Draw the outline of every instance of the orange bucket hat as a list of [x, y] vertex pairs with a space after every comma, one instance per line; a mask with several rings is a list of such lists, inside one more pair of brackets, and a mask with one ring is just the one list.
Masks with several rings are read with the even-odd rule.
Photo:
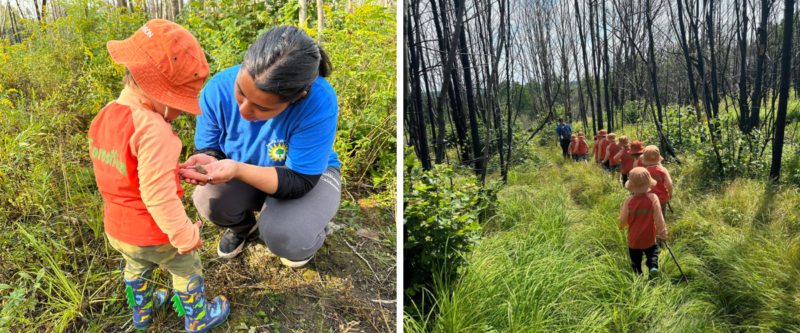
[[202, 48], [197, 40], [188, 30], [177, 24], [166, 20], [155, 19], [147, 22], [129, 38], [121, 41], [108, 41], [107, 48], [115, 63], [126, 66], [132, 74], [136, 82], [147, 95], [168, 106], [196, 115], [202, 114], [199, 103], [198, 96], [209, 73], [209, 67]]
[[626, 189], [635, 194], [642, 193], [646, 193], [650, 190], [656, 186], [657, 182], [651, 176], [647, 169], [642, 167], [636, 167], [631, 170], [628, 175], [628, 180], [625, 185]]
[[605, 129], [601, 129], [601, 130], [597, 132], [599, 133], [597, 135], [601, 137], [605, 137], [607, 135], [607, 131]]
[[585, 134], [583, 132], [579, 132], [578, 134], [578, 138], [583, 139], [585, 138]]
[[617, 143], [621, 146], [628, 146], [629, 140], [629, 138], [628, 137], [623, 135], [619, 139], [619, 143]]
[[642, 162], [646, 165], [652, 165], [660, 163], [663, 159], [660, 154], [659, 148], [654, 145], [650, 145], [645, 147], [643, 151], [643, 158]]
[[639, 154], [643, 153], [643, 143], [640, 141], [633, 141], [630, 146], [630, 154]]
[[616, 139], [616, 135], [615, 133], [611, 133], [607, 135], [607, 139], [610, 141], [615, 141]]
[[573, 136], [572, 134], [570, 138], [571, 140], [572, 141], [573, 141], [577, 139], [577, 136], [573, 134]]

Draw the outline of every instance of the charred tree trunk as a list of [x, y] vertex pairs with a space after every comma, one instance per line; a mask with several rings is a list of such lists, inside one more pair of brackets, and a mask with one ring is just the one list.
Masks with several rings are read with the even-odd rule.
[[789, 94], [791, 57], [792, 53], [792, 43], [794, 4], [794, 0], [786, 0], [784, 10], [783, 35], [781, 64], [780, 87], [777, 115], [775, 126], [775, 137], [772, 149], [772, 163], [770, 171], [770, 177], [774, 183], [778, 183], [780, 179], [780, 174], [782, 154], [783, 150], [787, 108]]
[[[602, 106], [601, 102], [600, 85], [600, 80], [599, 59], [597, 53], [593, 54], [593, 58], [595, 65], [594, 71], [595, 75], [595, 84], [597, 100], [597, 111], [596, 115], [598, 119], [598, 127], [602, 128], [603, 124]], [[591, 45], [598, 45], [595, 43], [599, 43], [599, 36], [595, 34], [595, 27], [596, 25], [593, 19], [593, 13], [596, 18], [596, 10], [592, 12], [592, 5], [590, 0], [589, 7], [590, 5], [590, 29], [592, 37]]]
[[[484, 167], [483, 158], [483, 151], [480, 139], [480, 134], [478, 130], [477, 109], [474, 95], [471, 70], [466, 40], [466, 34], [463, 29], [458, 37], [459, 39], [460, 55], [468, 104], [469, 112], [471, 138], [473, 149], [474, 169], [475, 175], [480, 174]], [[457, 3], [464, 1], [462, 0], [456, 0]]]
[[739, 105], [740, 111], [739, 126], [742, 131], [746, 133], [750, 133], [749, 128], [748, 115], [747, 92], [746, 88], [747, 82], [747, 74], [746, 70], [747, 56], [747, 28], [748, 24], [747, 9], [747, 0], [742, 0], [742, 7], [741, 22], [739, 25], [739, 32], [738, 34], [740, 54], [740, 71], [739, 94]]
[[604, 78], [604, 83], [605, 101], [606, 109], [608, 120], [608, 130], [610, 133], [613, 129], [613, 111], [611, 107], [609, 95], [609, 69], [608, 46], [608, 36], [607, 29], [606, 12], [605, 5], [606, 1], [602, 1], [603, 3], [602, 9], [603, 13], [603, 24], [604, 46], [603, 50], [604, 54], [603, 59], [605, 65]]
[[756, 129], [759, 125], [760, 119], [760, 113], [762, 86], [762, 80], [764, 73], [764, 63], [766, 59], [767, 26], [772, 0], [761, 0], [761, 18], [760, 25], [757, 30], [758, 46], [757, 50], [758, 54], [756, 68], [755, 84], [751, 100], [750, 113], [750, 123], [748, 127], [748, 130]]
[[[406, 37], [408, 43], [406, 49], [409, 50], [408, 54], [410, 73], [409, 81], [413, 92], [411, 96], [412, 101], [407, 101], [406, 106], [407, 112], [411, 115], [410, 119], [412, 120], [414, 133], [412, 139], [416, 145], [415, 150], [424, 170], [431, 170], [431, 163], [427, 140], [427, 131], [426, 126], [422, 112], [422, 105], [421, 90], [419, 76], [419, 63], [414, 49], [421, 47], [414, 44], [412, 26], [409, 22]], [[410, 22], [407, 5], [404, 9], [405, 21]], [[413, 103], [413, 111], [412, 108], [411, 103]]]
[[583, 58], [584, 70], [586, 74], [586, 83], [590, 107], [591, 107], [593, 119], [592, 123], [593, 125], [593, 134], [597, 135], [596, 134], [598, 130], [595, 113], [595, 105], [593, 100], [590, 73], [588, 65], [588, 59], [586, 49], [586, 38], [584, 34], [583, 24], [582, 26], [583, 21], [580, 12], [580, 8], [577, 0], [575, 0], [576, 19], [578, 23], [578, 28]]
[[[447, 91], [449, 89], [451, 70], [455, 63], [457, 50], [456, 49], [456, 44], [453, 42], [447, 54], [447, 60], [443, 72], [443, 84], [437, 100], [437, 118], [436, 120], [439, 131], [436, 140], [436, 148], [435, 153], [436, 163], [439, 164], [443, 163], [446, 150], [444, 139], [446, 131], [445, 118], [443, 106], [444, 102], [444, 98]], [[462, 32], [463, 24], [463, 14], [465, 6], [460, 4], [457, 1], [456, 22], [454, 36], [458, 36]]]

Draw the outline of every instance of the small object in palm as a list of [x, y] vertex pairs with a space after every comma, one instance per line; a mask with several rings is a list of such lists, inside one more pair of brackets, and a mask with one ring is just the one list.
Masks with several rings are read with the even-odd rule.
[[194, 167], [197, 172], [198, 172], [205, 175], [206, 174], [209, 172], [200, 165], [196, 163]]

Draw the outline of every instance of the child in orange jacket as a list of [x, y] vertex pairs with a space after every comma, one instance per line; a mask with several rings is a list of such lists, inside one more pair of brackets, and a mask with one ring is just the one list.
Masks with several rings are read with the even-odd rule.
[[576, 162], [579, 161], [586, 161], [586, 155], [588, 151], [588, 145], [585, 140], [585, 136], [583, 132], [579, 132], [577, 136], [570, 145], [569, 149], [569, 153], [573, 158]]
[[610, 133], [607, 135], [607, 139], [600, 144], [600, 148], [602, 152], [602, 160], [601, 162], [604, 168], [604, 169], [613, 171], [610, 164], [611, 154], [608, 147], [616, 146], [616, 133]]
[[128, 39], [121, 41], [109, 41], [107, 47], [112, 59], [118, 64], [125, 66], [124, 88], [117, 99], [102, 109], [93, 120], [88, 133], [91, 157], [98, 188], [104, 199], [103, 213], [105, 232], [111, 246], [124, 256], [119, 268], [123, 271], [128, 306], [133, 309], [133, 327], [142, 330], [152, 324], [152, 311], [167, 302], [167, 289], [154, 289], [151, 272], [160, 265], [169, 270], [172, 276], [175, 295], [172, 299], [179, 314], [185, 314], [186, 332], [205, 332], [222, 323], [229, 313], [229, 302], [222, 296], [207, 301], [203, 293], [202, 264], [196, 250], [201, 247], [200, 222], [194, 223], [188, 218], [180, 198], [184, 193], [178, 178], [178, 161], [182, 148], [181, 142], [169, 123], [183, 112], [198, 115], [202, 113], [197, 96], [210, 72], [202, 48], [189, 31], [177, 24], [163, 20], [150, 20]]
[[654, 145], [651, 145], [644, 148], [642, 157], [641, 158], [652, 178], [657, 181], [656, 185], [649, 193], [656, 194], [659, 199], [663, 216], [666, 220], [666, 206], [673, 194], [673, 183], [670, 175], [666, 168], [661, 165], [662, 158], [658, 147]]
[[641, 141], [634, 141], [629, 147], [628, 142], [629, 138], [623, 135], [620, 139], [620, 144], [623, 149], [613, 158], [617, 163], [621, 165], [620, 176], [623, 186], [627, 181], [629, 172], [635, 167], [637, 156], [641, 154], [643, 149]]
[[606, 141], [607, 131], [602, 129], [596, 133], [596, 140], [593, 146], [593, 155], [595, 158], [596, 163], [602, 166], [602, 162], [604, 158], [605, 150], [603, 146]]
[[641, 261], [644, 253], [646, 262], [651, 278], [658, 274], [658, 263], [659, 247], [656, 239], [667, 240], [668, 234], [657, 195], [647, 192], [656, 186], [656, 180], [652, 179], [650, 173], [644, 168], [637, 167], [631, 170], [625, 186], [633, 195], [629, 196], [624, 202], [621, 209], [619, 219], [619, 227], [621, 231], [628, 227], [628, 244], [632, 267], [636, 273], [642, 274]]

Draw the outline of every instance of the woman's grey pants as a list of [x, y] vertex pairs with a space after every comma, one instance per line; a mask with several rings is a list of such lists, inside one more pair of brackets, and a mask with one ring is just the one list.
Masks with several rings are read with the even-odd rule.
[[198, 186], [194, 191], [193, 200], [198, 212], [205, 218], [218, 226], [228, 228], [237, 233], [250, 230], [255, 222], [253, 211], [261, 211], [257, 222], [261, 238], [272, 253], [282, 258], [298, 261], [309, 257], [320, 249], [326, 237], [327, 226], [338, 210], [340, 203], [341, 173], [338, 168], [328, 167], [313, 189], [298, 199], [278, 200], [252, 186], [237, 179], [233, 179], [225, 183], [214, 185]]

